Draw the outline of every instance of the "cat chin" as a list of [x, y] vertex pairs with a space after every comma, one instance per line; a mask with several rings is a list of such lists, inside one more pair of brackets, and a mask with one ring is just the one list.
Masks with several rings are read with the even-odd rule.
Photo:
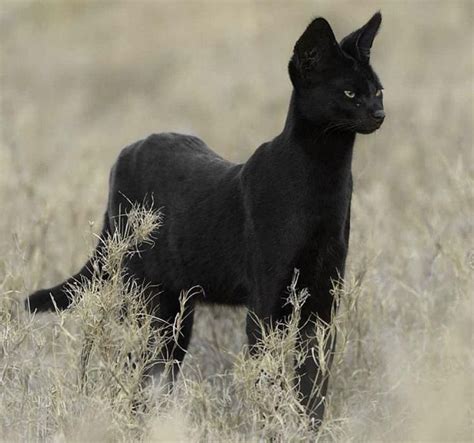
[[360, 134], [364, 134], [365, 135], [370, 134], [374, 132], [380, 128], [380, 126], [375, 126], [377, 127], [365, 128], [358, 128], [356, 131], [356, 133]]

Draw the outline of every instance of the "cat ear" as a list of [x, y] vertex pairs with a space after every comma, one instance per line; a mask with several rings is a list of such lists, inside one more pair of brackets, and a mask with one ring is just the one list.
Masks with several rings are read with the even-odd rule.
[[330, 63], [333, 58], [340, 55], [340, 48], [332, 30], [328, 22], [323, 18], [315, 18], [308, 26], [295, 45], [293, 55], [290, 61], [289, 69], [291, 78], [294, 84], [297, 77], [304, 79], [311, 75], [314, 72], [322, 69]]
[[365, 63], [369, 63], [370, 53], [374, 39], [377, 34], [381, 24], [382, 16], [380, 12], [376, 12], [372, 17], [364, 26], [348, 35], [341, 41], [340, 46], [342, 50], [358, 60]]

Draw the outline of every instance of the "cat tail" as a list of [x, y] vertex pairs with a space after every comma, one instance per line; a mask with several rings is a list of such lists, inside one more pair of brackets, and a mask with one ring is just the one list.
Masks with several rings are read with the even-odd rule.
[[100, 270], [101, 262], [99, 258], [103, 255], [105, 247], [105, 240], [111, 232], [108, 214], [106, 213], [104, 219], [104, 223], [102, 231], [100, 235], [98, 244], [91, 257], [79, 272], [60, 284], [51, 288], [39, 290], [28, 296], [25, 301], [25, 308], [31, 312], [39, 311], [57, 310], [55, 309], [63, 310], [68, 308], [74, 300], [73, 297], [78, 294], [74, 294], [74, 287], [86, 281], [90, 281], [95, 273]]

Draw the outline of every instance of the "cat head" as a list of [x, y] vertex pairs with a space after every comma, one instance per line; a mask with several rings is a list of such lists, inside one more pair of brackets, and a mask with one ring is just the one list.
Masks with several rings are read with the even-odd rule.
[[370, 65], [370, 54], [373, 42], [381, 24], [382, 16], [378, 11], [364, 26], [348, 35], [338, 43], [328, 22], [321, 17], [313, 20], [295, 44], [294, 52], [289, 64], [289, 73], [295, 92], [295, 105], [300, 116], [309, 122], [330, 128], [367, 134], [377, 130], [381, 125], [385, 116], [383, 106], [383, 88], [377, 76]]

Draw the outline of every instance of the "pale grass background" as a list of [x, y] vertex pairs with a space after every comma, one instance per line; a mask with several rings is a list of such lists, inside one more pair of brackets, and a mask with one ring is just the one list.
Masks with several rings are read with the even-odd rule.
[[[377, 9], [383, 10], [383, 27], [375, 42], [372, 60], [385, 88], [386, 123], [375, 135], [358, 137], [354, 165], [355, 188], [348, 276], [365, 274], [359, 306], [349, 325], [355, 331], [344, 362], [332, 383], [333, 417], [346, 440], [469, 440], [473, 438], [472, 275], [474, 267], [473, 216], [473, 114], [473, 7], [469, 1], [289, 2], [213, 1], [7, 2], [0, 3], [1, 122], [0, 161], [0, 291], [21, 300], [31, 290], [57, 283], [84, 263], [95, 241], [89, 232], [99, 230], [106, 199], [109, 168], [122, 147], [153, 132], [174, 131], [198, 135], [219, 153], [234, 161], [245, 161], [258, 145], [276, 135], [282, 129], [291, 89], [286, 67], [294, 43], [312, 16], [322, 15], [332, 23], [338, 39], [364, 23]], [[185, 373], [192, 379], [212, 377], [232, 368], [232, 354], [244, 344], [243, 311], [200, 308]], [[155, 421], [149, 438], [164, 438], [160, 431], [165, 426], [182, 432], [176, 438], [185, 439], [179, 418], [173, 422]], [[1, 411], [21, 416], [20, 400], [13, 411], [0, 393]], [[50, 315], [39, 322], [47, 331]]]

